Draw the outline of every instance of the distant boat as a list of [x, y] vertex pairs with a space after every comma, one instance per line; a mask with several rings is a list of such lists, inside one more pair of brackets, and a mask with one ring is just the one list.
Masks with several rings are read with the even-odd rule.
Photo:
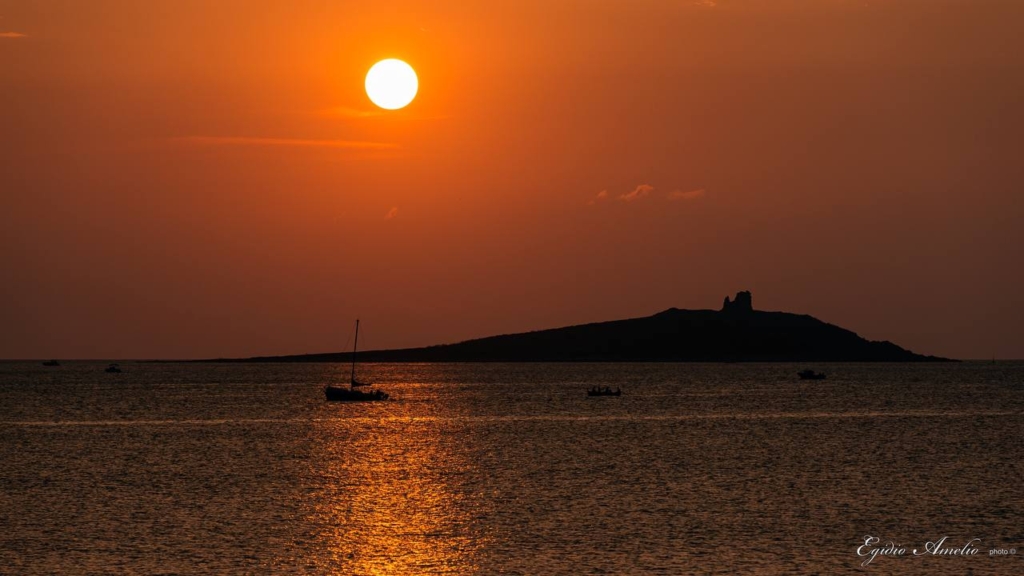
[[43, 367], [44, 366], [53, 367], [60, 366], [60, 362], [57, 360], [49, 360], [51, 361], [46, 361], [42, 362]]
[[108, 365], [108, 366], [105, 370], [105, 372], [110, 373], [120, 373], [123, 371], [122, 370], [117, 363], [112, 363]]
[[355, 377], [356, 363], [356, 355], [358, 339], [359, 321], [357, 318], [355, 329], [355, 337], [353, 345], [351, 377], [349, 388], [328, 385], [325, 388], [326, 401], [383, 401], [389, 399], [389, 395], [381, 390], [363, 392], [354, 388], [358, 387], [367, 386], [372, 384], [358, 382]]
[[621, 390], [617, 388], [614, 392], [608, 387], [601, 388], [595, 387], [590, 389], [587, 393], [588, 397], [596, 397], [607, 396], [616, 397], [621, 396]]
[[803, 370], [798, 373], [799, 378], [803, 380], [822, 380], [826, 378], [826, 374], [813, 371], [814, 370]]
[[381, 390], [364, 392], [358, 390], [343, 388], [345, 387], [327, 386], [325, 389], [326, 401], [333, 401], [363, 402], [374, 401], [383, 401], [389, 399], [389, 395]]

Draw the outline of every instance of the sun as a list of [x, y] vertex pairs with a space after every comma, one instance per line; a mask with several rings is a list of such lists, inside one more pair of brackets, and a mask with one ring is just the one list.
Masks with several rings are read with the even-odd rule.
[[379, 107], [388, 110], [396, 110], [407, 106], [416, 96], [418, 89], [418, 78], [412, 67], [404, 61], [396, 59], [387, 59], [378, 62], [371, 67], [366, 76], [365, 83], [366, 92], [371, 101]]

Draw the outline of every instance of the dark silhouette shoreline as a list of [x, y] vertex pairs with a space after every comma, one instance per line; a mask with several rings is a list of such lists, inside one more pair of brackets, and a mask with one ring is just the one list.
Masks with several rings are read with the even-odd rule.
[[[727, 297], [721, 310], [684, 310], [672, 308], [648, 317], [602, 322], [476, 339], [457, 343], [415, 348], [358, 352], [359, 362], [833, 362], [945, 362], [957, 360], [917, 354], [887, 341], [868, 341], [853, 332], [806, 315], [753, 310], [750, 292], [739, 292], [733, 301]], [[342, 352], [321, 353], [229, 359], [225, 358], [202, 360], [208, 362], [350, 362], [353, 354]]]

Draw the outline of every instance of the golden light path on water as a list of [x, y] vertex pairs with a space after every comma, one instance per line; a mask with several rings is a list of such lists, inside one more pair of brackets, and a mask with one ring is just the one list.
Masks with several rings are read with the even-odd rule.
[[324, 556], [317, 559], [322, 565], [316, 567], [339, 574], [393, 575], [425, 573], [464, 574], [476, 572], [475, 552], [488, 543], [483, 535], [469, 533], [473, 505], [468, 496], [472, 487], [463, 484], [473, 466], [460, 439], [466, 432], [452, 414], [443, 414], [440, 420], [420, 421], [402, 418], [374, 419], [324, 419], [314, 424], [317, 440], [311, 460], [311, 474], [323, 477], [324, 493], [313, 501], [309, 514], [310, 522], [322, 527], [320, 535]]

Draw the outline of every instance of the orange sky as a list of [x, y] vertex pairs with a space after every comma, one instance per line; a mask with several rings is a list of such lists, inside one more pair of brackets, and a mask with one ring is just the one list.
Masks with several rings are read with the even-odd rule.
[[[642, 315], [668, 308], [718, 308], [724, 295], [752, 289], [755, 307], [804, 313], [924, 353], [963, 357], [1024, 357], [1024, 200], [1024, 34], [1024, 2], [1013, 0], [634, 0], [398, 1], [0, 0], [0, 358], [173, 358], [317, 352], [343, 348], [358, 313], [368, 348], [425, 345], [499, 333]], [[401, 112], [378, 112], [363, 93], [363, 77], [373, 62], [392, 56], [409, 61], [421, 78], [418, 98]]]

